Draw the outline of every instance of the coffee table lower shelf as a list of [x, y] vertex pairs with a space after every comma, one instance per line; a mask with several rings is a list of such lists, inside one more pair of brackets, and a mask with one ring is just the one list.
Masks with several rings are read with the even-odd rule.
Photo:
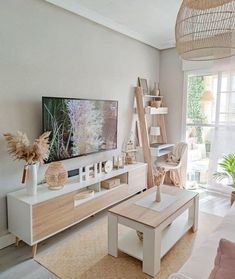
[[[175, 219], [172, 223], [163, 230], [161, 234], [161, 252], [160, 254], [162, 258], [174, 245], [178, 240], [193, 226], [194, 220], [188, 218], [188, 213], [187, 211]], [[131, 229], [127, 229], [130, 230], [123, 235], [119, 237], [118, 244], [118, 249], [123, 252], [139, 260], [143, 261], [143, 242], [138, 237], [135, 230]]]

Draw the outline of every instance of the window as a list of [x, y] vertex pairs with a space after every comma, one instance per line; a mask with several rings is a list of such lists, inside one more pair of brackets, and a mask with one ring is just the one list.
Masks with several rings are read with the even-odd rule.
[[219, 72], [204, 74], [199, 73], [195, 74], [191, 73], [187, 75], [187, 104], [186, 127], [186, 138], [189, 146], [188, 159], [188, 171], [187, 178], [189, 187], [196, 187], [200, 186], [217, 188], [222, 187], [213, 181], [213, 172], [217, 169], [218, 163], [225, 154], [231, 153], [235, 153], [234, 138], [235, 140], [235, 71], [227, 72]]

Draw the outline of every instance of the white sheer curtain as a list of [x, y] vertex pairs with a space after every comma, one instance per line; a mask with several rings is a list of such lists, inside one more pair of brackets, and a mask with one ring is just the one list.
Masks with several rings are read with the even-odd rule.
[[[230, 153], [235, 153], [235, 57], [231, 58], [218, 60], [217, 61], [199, 62], [183, 61], [182, 68], [185, 73], [185, 97], [187, 94], [187, 85], [189, 75], [191, 74], [199, 76], [209, 75], [214, 77], [214, 87], [210, 89], [215, 93], [215, 97], [213, 111], [213, 116], [209, 124], [205, 125], [201, 125], [202, 129], [209, 131], [209, 135], [211, 144], [211, 148], [209, 157], [209, 161], [207, 185], [208, 188], [212, 188], [219, 191], [230, 193], [233, 189], [227, 186], [228, 182], [226, 180], [221, 183], [217, 183], [213, 178], [213, 173], [218, 170], [218, 164], [224, 156]], [[188, 126], [186, 114], [186, 110], [183, 111], [183, 120]], [[186, 96], [185, 100], [187, 100]]]
[[217, 94], [216, 105], [215, 126], [214, 131], [212, 135], [212, 142], [210, 156], [209, 164], [208, 181], [208, 187], [213, 188], [219, 190], [230, 192], [232, 190], [227, 187], [223, 187], [223, 182], [225, 186], [229, 181], [223, 181], [222, 185], [215, 182], [213, 178], [213, 174], [218, 168], [218, 164], [224, 155], [231, 153], [235, 153], [235, 71], [230, 70], [226, 71], [218, 72], [218, 79]]

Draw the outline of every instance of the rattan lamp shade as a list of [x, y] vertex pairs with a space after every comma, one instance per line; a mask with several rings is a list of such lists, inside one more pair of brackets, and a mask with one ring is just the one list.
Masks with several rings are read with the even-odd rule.
[[176, 47], [180, 56], [185, 60], [198, 61], [203, 61], [219, 59], [235, 55], [235, 0], [184, 0], [181, 6], [177, 17], [175, 30], [176, 36]]

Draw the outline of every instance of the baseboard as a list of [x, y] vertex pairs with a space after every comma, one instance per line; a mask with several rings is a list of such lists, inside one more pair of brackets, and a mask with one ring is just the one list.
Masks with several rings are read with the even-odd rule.
[[0, 237], [0, 249], [2, 249], [14, 243], [15, 241], [15, 237], [11, 234], [7, 234], [5, 235]]

